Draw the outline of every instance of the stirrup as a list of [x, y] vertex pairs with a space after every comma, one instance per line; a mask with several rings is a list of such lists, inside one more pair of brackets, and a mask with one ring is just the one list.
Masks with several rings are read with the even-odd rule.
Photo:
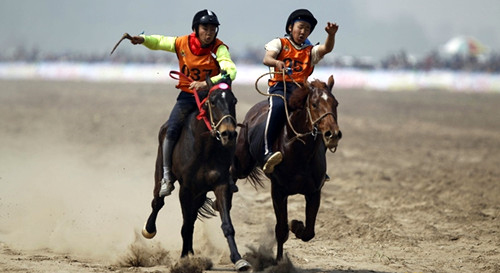
[[174, 184], [174, 183], [169, 181], [165, 178], [164, 177], [161, 181], [161, 185], [159, 193], [159, 196], [162, 197], [171, 195], [172, 191], [175, 189]]
[[279, 151], [267, 156], [266, 161], [263, 167], [263, 170], [265, 174], [270, 174], [274, 172], [274, 170], [275, 166], [279, 164], [282, 160], [283, 158], [282, 153]]

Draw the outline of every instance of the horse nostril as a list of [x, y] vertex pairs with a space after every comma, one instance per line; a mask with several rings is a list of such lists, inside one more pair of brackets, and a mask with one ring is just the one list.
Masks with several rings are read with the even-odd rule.
[[332, 132], [330, 131], [328, 131], [324, 133], [325, 137], [328, 139], [332, 138]]
[[342, 138], [342, 132], [339, 130], [337, 134], [339, 140], [340, 139]]

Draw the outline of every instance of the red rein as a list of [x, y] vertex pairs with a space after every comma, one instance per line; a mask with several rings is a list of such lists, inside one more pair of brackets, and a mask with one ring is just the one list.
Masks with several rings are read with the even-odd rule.
[[[194, 96], [199, 110], [199, 114], [197, 115], [197, 119], [199, 120], [203, 119], [204, 122], [209, 131], [213, 130], [212, 126], [206, 114], [206, 110], [202, 108], [202, 105], [205, 104], [209, 96], [212, 91], [219, 88], [224, 89], [230, 88], [224, 83], [223, 83], [212, 86], [208, 93], [206, 98], [204, 98], [201, 102], [197, 91], [195, 88], [193, 91]], [[171, 70], [169, 74], [171, 78], [178, 80], [182, 77], [190, 82], [193, 82], [193, 80], [184, 74], [180, 72]]]

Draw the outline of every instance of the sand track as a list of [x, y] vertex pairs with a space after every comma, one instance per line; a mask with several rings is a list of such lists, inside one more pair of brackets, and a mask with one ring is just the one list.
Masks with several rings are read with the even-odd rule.
[[[336, 153], [328, 153], [328, 173], [333, 179], [325, 185], [314, 239], [306, 243], [291, 237], [285, 245], [285, 251], [299, 271], [316, 272], [500, 272], [500, 121], [500, 95], [455, 93], [431, 91], [407, 92], [373, 92], [358, 90], [334, 90], [339, 102], [339, 121], [344, 136]], [[118, 262], [128, 251], [150, 210], [157, 130], [166, 119], [177, 94], [170, 86], [151, 84], [95, 83], [29, 81], [0, 81], [0, 272], [167, 272], [167, 266], [133, 268], [119, 267]], [[244, 181], [239, 181], [240, 192], [235, 195], [232, 214], [237, 234], [236, 240], [242, 253], [272, 241], [274, 220], [268, 186], [257, 191]], [[175, 262], [180, 250], [180, 211], [176, 198], [170, 198], [158, 218], [159, 235], [153, 241], [143, 242], [145, 249], [168, 251]], [[197, 224], [195, 251], [211, 257], [217, 267], [228, 267], [229, 260], [224, 239], [219, 228], [219, 218]], [[262, 99], [252, 87], [235, 85], [234, 90], [238, 101], [238, 121], [254, 103]], [[303, 219], [304, 204], [302, 196], [294, 196], [289, 199], [289, 218]]]

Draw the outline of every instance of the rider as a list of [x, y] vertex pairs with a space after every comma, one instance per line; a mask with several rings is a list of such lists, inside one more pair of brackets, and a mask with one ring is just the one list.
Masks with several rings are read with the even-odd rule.
[[[309, 10], [305, 9], [297, 9], [290, 14], [286, 22], [285, 29], [287, 34], [282, 38], [275, 38], [265, 45], [266, 53], [262, 63], [278, 72], [286, 69], [289, 72], [285, 76], [286, 86], [283, 82], [283, 76], [279, 73], [274, 74], [267, 84], [269, 84], [268, 93], [284, 95], [284, 89], [286, 88], [287, 101], [293, 91], [298, 86], [293, 82], [302, 83], [307, 82], [308, 77], [312, 74], [314, 67], [325, 55], [333, 50], [335, 42], [335, 36], [339, 26], [335, 23], [327, 22], [325, 29], [328, 35], [324, 44], [318, 44], [313, 46], [307, 38], [315, 28], [317, 21]], [[276, 165], [282, 161], [284, 155], [279, 151], [273, 151], [273, 145], [286, 120], [285, 106], [282, 98], [272, 95], [269, 99], [269, 110], [266, 121], [264, 145], [264, 162], [263, 171], [267, 174], [272, 173]]]
[[203, 91], [208, 90], [208, 86], [205, 80], [206, 76], [210, 76], [211, 83], [215, 83], [222, 78], [221, 71], [224, 69], [233, 81], [236, 76], [236, 68], [234, 63], [231, 58], [228, 48], [221, 40], [217, 39], [220, 24], [216, 15], [213, 11], [206, 9], [198, 12], [194, 15], [192, 22], [192, 33], [184, 36], [176, 37], [157, 35], [145, 35], [133, 36], [131, 40], [132, 44], [142, 44], [152, 50], [163, 50], [176, 53], [178, 59], [180, 71], [189, 77], [192, 81], [180, 77], [179, 82], [175, 87], [181, 90], [167, 122], [168, 127], [166, 137], [163, 141], [163, 179], [161, 180], [160, 197], [170, 195], [174, 188], [174, 183], [176, 179], [171, 171], [172, 163], [172, 155], [173, 149], [180, 135], [185, 118], [192, 112], [197, 110], [197, 105], [193, 94], [193, 90]]

